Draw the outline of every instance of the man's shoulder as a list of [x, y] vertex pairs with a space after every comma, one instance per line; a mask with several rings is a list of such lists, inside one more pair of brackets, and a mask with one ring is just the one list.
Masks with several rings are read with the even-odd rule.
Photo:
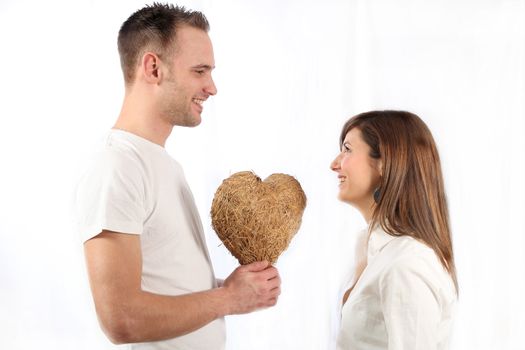
[[134, 151], [124, 146], [106, 145], [96, 151], [90, 159], [86, 168], [86, 173], [98, 172], [102, 172], [127, 171], [125, 172], [134, 171], [140, 169], [141, 159], [140, 153]]
[[95, 149], [86, 161], [84, 169], [78, 185], [81, 186], [86, 184], [104, 182], [119, 179], [124, 179], [142, 182], [146, 174], [144, 157], [139, 150], [124, 142], [110, 140], [106, 139]]
[[93, 168], [97, 168], [97, 166], [102, 166], [109, 169], [114, 168], [127, 168], [130, 170], [139, 167], [144, 164], [144, 160], [148, 158], [147, 150], [146, 150], [138, 143], [134, 142], [134, 140], [123, 133], [119, 133], [111, 130], [99, 144], [92, 154], [88, 164], [88, 169]]

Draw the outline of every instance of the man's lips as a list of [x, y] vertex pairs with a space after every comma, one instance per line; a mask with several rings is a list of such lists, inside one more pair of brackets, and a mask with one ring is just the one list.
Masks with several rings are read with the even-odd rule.
[[197, 104], [201, 106], [202, 106], [203, 102], [204, 104], [205, 99], [193, 98], [192, 101]]
[[192, 101], [198, 109], [199, 113], [202, 112], [203, 108], [203, 104], [205, 100], [206, 99], [197, 98], [193, 98]]

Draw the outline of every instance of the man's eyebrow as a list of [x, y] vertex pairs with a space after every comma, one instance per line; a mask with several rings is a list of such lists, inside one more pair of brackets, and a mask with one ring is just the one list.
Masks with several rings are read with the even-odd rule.
[[214, 65], [213, 67], [207, 64], [198, 64], [200, 65], [193, 66], [192, 69], [201, 69], [212, 70], [216, 67]]

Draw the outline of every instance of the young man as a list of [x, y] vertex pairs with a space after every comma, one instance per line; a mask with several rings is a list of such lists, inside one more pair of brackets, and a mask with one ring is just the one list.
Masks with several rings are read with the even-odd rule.
[[77, 207], [79, 227], [83, 238], [88, 274], [98, 317], [102, 328], [113, 343], [141, 343], [130, 346], [135, 349], [223, 349], [225, 340], [223, 315], [240, 314], [275, 305], [280, 291], [280, 280], [277, 270], [264, 261], [238, 267], [220, 286], [216, 281], [211, 265], [199, 216], [181, 167], [163, 148], [174, 126], [196, 126], [200, 123], [204, 101], [217, 93], [211, 74], [214, 67], [213, 48], [207, 33], [209, 26], [204, 14], [169, 5], [155, 4], [137, 11], [123, 24], [119, 32], [118, 45], [125, 82], [125, 96], [121, 112], [94, 164], [80, 182], [77, 193]]

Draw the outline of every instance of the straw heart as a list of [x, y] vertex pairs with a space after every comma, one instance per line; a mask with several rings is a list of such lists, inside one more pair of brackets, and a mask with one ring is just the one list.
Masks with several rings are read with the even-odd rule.
[[233, 174], [220, 185], [215, 194], [211, 209], [212, 225], [218, 236], [227, 248], [238, 260], [240, 264], [248, 264], [252, 262], [265, 260], [274, 263], [282, 252], [287, 248], [292, 238], [300, 227], [302, 215], [306, 205], [306, 197], [299, 183], [294, 177], [284, 174], [272, 174], [262, 182], [258, 176], [251, 172], [246, 171]]

